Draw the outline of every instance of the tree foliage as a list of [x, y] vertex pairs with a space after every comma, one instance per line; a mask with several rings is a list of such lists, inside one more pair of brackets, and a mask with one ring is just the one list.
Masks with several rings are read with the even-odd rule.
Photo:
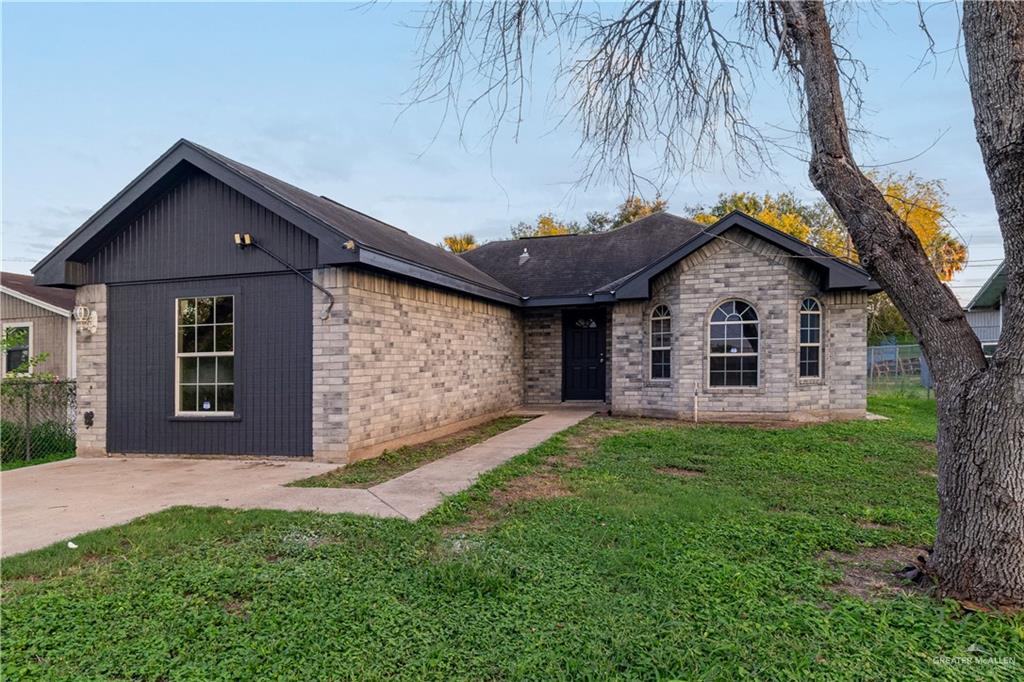
[[666, 211], [668, 206], [667, 201], [658, 195], [652, 200], [648, 200], [638, 195], [630, 195], [611, 212], [588, 212], [585, 222], [563, 221], [550, 212], [540, 214], [534, 223], [521, 222], [511, 228], [511, 234], [515, 238], [572, 234], [592, 234], [617, 229], [647, 216]]
[[539, 214], [534, 223], [521, 222], [511, 227], [510, 231], [513, 238], [552, 236], [581, 233], [586, 230], [576, 221], [563, 221], [550, 212]]
[[[880, 175], [868, 173], [897, 215], [910, 227], [920, 242], [939, 277], [944, 281], [950, 281], [967, 264], [967, 246], [953, 234], [951, 216], [955, 213], [941, 180], [927, 180], [913, 173]], [[857, 262], [859, 257], [843, 223], [824, 199], [811, 202], [801, 201], [791, 193], [767, 194], [759, 195], [744, 191], [721, 195], [712, 207], [692, 207], [687, 210], [695, 222], [710, 225], [731, 211], [739, 210], [769, 225], [833, 254]]]
[[474, 249], [479, 245], [475, 236], [470, 233], [463, 233], [443, 236], [442, 243], [438, 245], [453, 253], [463, 253]]

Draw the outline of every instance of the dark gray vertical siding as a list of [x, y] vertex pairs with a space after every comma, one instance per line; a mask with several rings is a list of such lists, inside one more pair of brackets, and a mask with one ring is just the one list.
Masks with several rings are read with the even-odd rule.
[[[113, 453], [222, 454], [311, 456], [312, 346], [311, 287], [294, 273], [110, 286], [108, 300], [108, 450]], [[237, 420], [175, 419], [174, 389], [175, 337], [174, 300], [179, 297], [233, 294], [235, 298], [235, 395]]]
[[248, 232], [275, 253], [300, 269], [313, 268], [317, 261], [317, 240], [298, 228], [205, 173], [196, 171], [155, 201], [152, 205], [133, 219], [83, 265], [85, 283], [105, 282], [109, 283], [280, 271], [280, 265], [268, 256], [254, 249], [240, 251], [233, 245], [233, 233]]

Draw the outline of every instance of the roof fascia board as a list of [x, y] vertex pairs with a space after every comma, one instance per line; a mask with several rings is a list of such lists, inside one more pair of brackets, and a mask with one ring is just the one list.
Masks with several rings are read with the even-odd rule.
[[522, 306], [526, 308], [554, 307], [565, 306], [587, 305], [607, 303], [612, 303], [617, 299], [613, 294], [601, 292], [588, 295], [560, 296], [532, 297], [523, 299]]
[[488, 288], [399, 258], [361, 246], [358, 250], [358, 262], [376, 268], [464, 293], [518, 307], [522, 304], [521, 299], [517, 295]]
[[972, 298], [966, 307], [967, 310], [972, 310], [978, 307], [985, 308], [994, 307], [995, 303], [1000, 299], [997, 297], [995, 302], [981, 304], [989, 295], [989, 290], [1003, 273], [1005, 268], [1005, 260], [1003, 260]]
[[[826, 258], [830, 255], [795, 238], [738, 212], [731, 212], [677, 249], [636, 274], [624, 283], [614, 292], [616, 299], [647, 299], [650, 294], [649, 281], [680, 260], [694, 252], [733, 227], [744, 229], [761, 238], [798, 256], [802, 255], [813, 256], [816, 251]], [[857, 289], [871, 292], [881, 289], [862, 269], [834, 258], [816, 264], [823, 272], [825, 280], [823, 289]]]
[[294, 206], [233, 169], [203, 153], [185, 141], [179, 141], [116, 195], [51, 252], [31, 269], [40, 285], [75, 284], [66, 280], [66, 268], [52, 267], [56, 258], [69, 261], [101, 233], [104, 228], [134, 206], [182, 164], [187, 163], [205, 172], [310, 234], [318, 240], [318, 260], [322, 265], [355, 261], [355, 257], [342, 244], [349, 238], [334, 228]]
[[83, 239], [86, 232], [105, 217], [125, 210], [137, 196], [129, 199], [128, 194], [133, 194], [139, 184], [154, 175], [161, 177], [167, 174], [179, 161], [169, 159], [182, 147], [182, 141], [178, 142], [160, 156], [82, 224], [36, 264], [31, 269], [33, 274], [42, 269], [52, 260], [63, 252], [70, 250], [74, 251], [81, 247], [87, 239]]
[[344, 248], [343, 244], [351, 238], [335, 228], [299, 208], [290, 202], [195, 147], [186, 142], [182, 145], [187, 152], [186, 161], [293, 224], [318, 240], [318, 264], [324, 265], [356, 261], [351, 251]]
[[5, 286], [0, 286], [0, 292], [11, 296], [20, 300], [65, 317], [70, 317], [71, 311], [49, 303]]
[[650, 294], [649, 284], [652, 279], [679, 261], [713, 240], [717, 235], [712, 227], [698, 235], [646, 268], [634, 274], [630, 279], [623, 283], [613, 292], [617, 300], [642, 299], [649, 298]]

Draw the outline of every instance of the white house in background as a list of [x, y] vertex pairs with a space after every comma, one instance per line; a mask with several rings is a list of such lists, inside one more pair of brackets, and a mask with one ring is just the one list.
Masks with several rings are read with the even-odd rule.
[[967, 318], [987, 353], [991, 353], [998, 341], [1002, 330], [1002, 311], [1006, 295], [1006, 274], [1005, 261], [997, 266], [993, 273], [972, 299], [965, 309]]

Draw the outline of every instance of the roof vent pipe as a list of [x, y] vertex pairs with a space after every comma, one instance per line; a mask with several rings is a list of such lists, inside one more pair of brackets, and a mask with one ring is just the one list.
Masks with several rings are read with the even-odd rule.
[[530, 256], [528, 252], [527, 248], [524, 247], [523, 253], [519, 257], [518, 261], [520, 266], [529, 260]]

